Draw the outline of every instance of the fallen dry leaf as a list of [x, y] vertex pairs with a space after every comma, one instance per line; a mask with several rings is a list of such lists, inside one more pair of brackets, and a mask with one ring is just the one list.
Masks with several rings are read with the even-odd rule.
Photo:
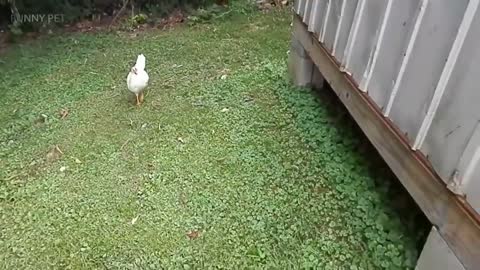
[[200, 232], [197, 230], [193, 230], [189, 232], [188, 231], [187, 235], [190, 240], [193, 240], [199, 237]]
[[184, 144], [185, 142], [185, 141], [182, 137], [178, 137], [177, 139], [180, 143]]
[[61, 110], [60, 113], [60, 118], [63, 119], [67, 117], [69, 113], [69, 110], [65, 108]]
[[227, 74], [226, 76], [225, 74], [221, 76], [221, 80], [225, 80], [227, 78]]
[[220, 111], [223, 112], [227, 112], [230, 110], [228, 108], [224, 108]]
[[64, 154], [61, 150], [58, 145], [55, 145], [55, 150], [59, 152], [59, 153], [63, 155]]

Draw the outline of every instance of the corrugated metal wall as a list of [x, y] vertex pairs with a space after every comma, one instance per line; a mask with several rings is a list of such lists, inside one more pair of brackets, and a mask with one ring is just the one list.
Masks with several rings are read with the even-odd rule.
[[362, 91], [366, 92], [384, 113], [406, 136], [413, 150], [422, 152], [428, 159], [438, 174], [453, 191], [466, 195], [467, 200], [480, 214], [480, 89], [477, 85], [476, 78], [480, 73], [476, 64], [480, 64], [480, 15], [479, 0], [297, 0], [294, 9], [308, 26], [309, 31], [314, 32], [324, 46], [341, 65], [343, 70], [350, 75]]

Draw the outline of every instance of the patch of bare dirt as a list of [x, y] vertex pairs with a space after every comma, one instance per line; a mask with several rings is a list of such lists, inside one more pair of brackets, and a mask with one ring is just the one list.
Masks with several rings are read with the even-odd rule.
[[158, 28], [164, 29], [173, 27], [184, 22], [185, 22], [187, 16], [183, 10], [177, 9], [169, 16], [165, 18], [161, 19], [160, 24], [159, 22]]
[[0, 32], [0, 54], [5, 52], [8, 46], [11, 41], [11, 33], [7, 32]]
[[259, 9], [263, 11], [267, 11], [271, 10], [275, 8], [282, 8], [290, 5], [293, 1], [294, 0], [257, 0], [256, 3]]
[[68, 31], [69, 32], [83, 32], [81, 33], [90, 32], [101, 31], [109, 28], [111, 22], [113, 18], [110, 16], [104, 16], [102, 17], [98, 17], [92, 20], [86, 20], [80, 21], [72, 25], [68, 24], [64, 26], [64, 30]]

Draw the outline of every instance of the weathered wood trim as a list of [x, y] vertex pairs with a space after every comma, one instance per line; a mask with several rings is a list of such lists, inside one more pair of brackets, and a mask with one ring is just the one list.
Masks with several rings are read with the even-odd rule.
[[394, 126], [391, 121], [383, 116], [380, 110], [370, 99], [366, 93], [362, 93], [346, 73], [341, 72], [340, 67], [318, 40], [316, 36], [308, 32], [306, 27], [298, 16], [294, 16], [293, 36], [301, 43], [314, 63], [327, 81], [380, 154], [387, 163], [446, 242], [467, 269], [479, 269], [480, 263], [480, 220], [466, 203], [447, 189], [444, 183], [432, 170], [418, 152], [412, 151], [406, 139]]

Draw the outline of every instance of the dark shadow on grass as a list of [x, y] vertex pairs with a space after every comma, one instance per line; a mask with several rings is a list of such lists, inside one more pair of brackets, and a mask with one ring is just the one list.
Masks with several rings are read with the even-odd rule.
[[368, 175], [375, 180], [375, 189], [382, 195], [382, 200], [388, 203], [388, 207], [394, 210], [409, 234], [415, 238], [418, 252], [422, 250], [431, 227], [431, 224], [414, 200], [389, 167], [352, 117], [346, 108], [327, 83], [325, 87], [314, 91], [317, 101], [326, 108], [326, 111], [329, 118], [333, 119], [336, 127], [341, 130], [349, 130], [355, 137], [359, 138], [359, 143], [354, 145], [354, 154], [365, 157], [360, 165], [367, 167]]

